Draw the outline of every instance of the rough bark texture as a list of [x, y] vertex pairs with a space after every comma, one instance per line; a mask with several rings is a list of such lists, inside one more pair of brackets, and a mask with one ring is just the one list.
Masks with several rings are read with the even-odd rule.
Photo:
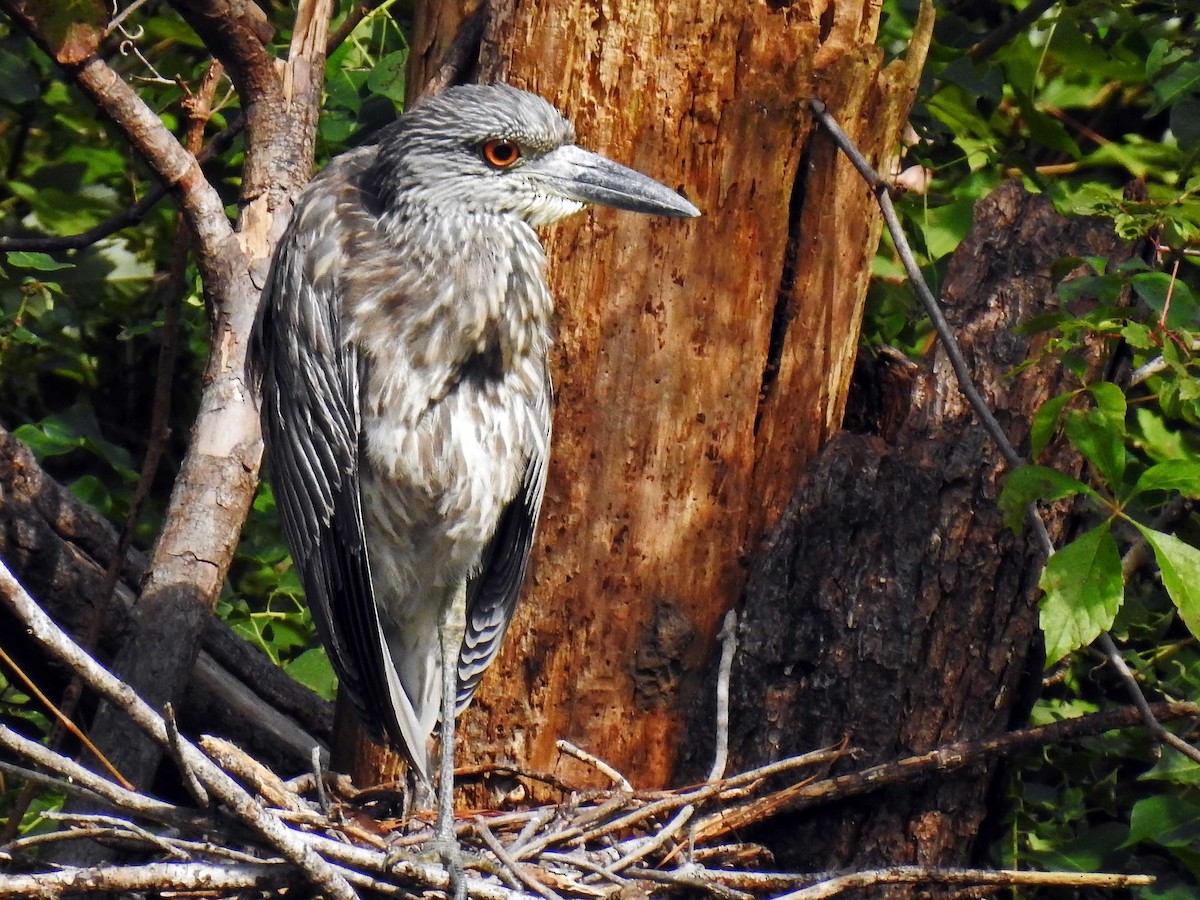
[[[1026, 714], [1041, 668], [1035, 596], [1042, 559], [1031, 542], [1004, 529], [996, 504], [1004, 463], [968, 409], [941, 351], [911, 381], [911, 399], [899, 407], [895, 437], [842, 433], [825, 446], [763, 553], [747, 587], [732, 686], [731, 765], [739, 769], [849, 738], [858, 754], [843, 766], [855, 768], [926, 750], [947, 742], [995, 735]], [[1129, 251], [1103, 222], [1061, 218], [1048, 201], [1008, 184], [978, 206], [973, 232], [953, 257], [943, 299], [975, 378], [1015, 445], [1027, 441], [1029, 419], [1044, 399], [1071, 386], [1053, 360], [1032, 366], [1013, 379], [1011, 371], [1037, 350], [1012, 328], [1055, 304], [1053, 267], [1062, 256], [1128, 257]], [[978, 836], [994, 771], [979, 769], [781, 821], [763, 835], [788, 867], [810, 870], [898, 863], [963, 864]], [[1091, 363], [1098, 367], [1104, 347], [1091, 347]], [[1049, 525], [1058, 538], [1064, 522], [1056, 516]]]
[[[563, 736], [610, 761], [640, 787], [669, 783], [683, 746], [686, 708], [693, 702], [722, 614], [739, 596], [746, 577], [745, 558], [779, 514], [804, 463], [840, 423], [879, 219], [868, 192], [814, 129], [804, 101], [813, 94], [825, 98], [869, 157], [886, 169], [916, 86], [925, 45], [889, 67], [874, 44], [879, 6], [848, 0], [821, 5], [766, 3], [526, 4], [491, 2], [477, 71], [481, 80], [505, 80], [545, 95], [574, 120], [581, 143], [679, 188], [706, 213], [702, 219], [680, 223], [597, 209], [549, 233], [550, 278], [562, 313], [554, 366], [558, 399], [550, 480], [524, 599], [503, 653], [461, 724], [461, 762], [503, 757], [586, 784], [596, 773], [558, 755], [554, 741]], [[436, 64], [459, 5], [432, 3], [418, 12], [411, 85], [419, 85]]]

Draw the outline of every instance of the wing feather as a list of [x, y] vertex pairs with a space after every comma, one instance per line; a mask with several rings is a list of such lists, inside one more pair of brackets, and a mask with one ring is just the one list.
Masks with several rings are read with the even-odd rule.
[[276, 252], [263, 294], [250, 348], [251, 377], [261, 385], [263, 425], [272, 484], [284, 534], [300, 572], [314, 620], [342, 686], [375, 733], [386, 734], [424, 777], [428, 767], [425, 738], [387, 650], [375, 600], [364, 533], [359, 473], [363, 453], [359, 384], [361, 363], [353, 345], [342, 340], [339, 265], [315, 266], [331, 252], [346, 253], [345, 223], [332, 207], [349, 200], [338, 191], [350, 191], [373, 151], [362, 151], [339, 159], [316, 180], [326, 189], [306, 191]]
[[552, 386], [547, 372], [539, 411], [545, 439], [528, 462], [521, 487], [517, 495], [504, 509], [496, 532], [484, 552], [480, 569], [468, 584], [464, 639], [459, 659], [456, 715], [462, 713], [470, 703], [486, 670], [496, 658], [514, 614], [528, 562], [545, 487], [551, 432]]

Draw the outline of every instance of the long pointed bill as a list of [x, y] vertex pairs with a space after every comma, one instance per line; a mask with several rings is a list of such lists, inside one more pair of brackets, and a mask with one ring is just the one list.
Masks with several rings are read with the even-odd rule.
[[673, 190], [646, 175], [573, 145], [565, 145], [554, 150], [535, 163], [539, 175], [558, 193], [567, 198], [589, 204], [603, 205], [633, 212], [674, 217], [697, 217], [701, 211]]

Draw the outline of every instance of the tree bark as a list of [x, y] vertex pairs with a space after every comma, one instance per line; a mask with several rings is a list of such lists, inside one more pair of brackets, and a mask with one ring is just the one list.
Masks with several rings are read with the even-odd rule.
[[[731, 765], [741, 769], [848, 738], [857, 754], [839, 772], [929, 750], [943, 743], [998, 735], [1025, 717], [1040, 682], [1042, 662], [1036, 600], [1042, 557], [1032, 542], [1005, 529], [995, 502], [1006, 466], [960, 395], [941, 349], [911, 380], [911, 394], [900, 389], [894, 435], [841, 433], [824, 448], [757, 563], [747, 588], [732, 682]], [[950, 264], [943, 300], [977, 383], [1017, 447], [1027, 441], [1030, 418], [1045, 398], [1077, 386], [1052, 357], [1011, 375], [1026, 358], [1038, 358], [1038, 344], [1013, 332], [1014, 326], [1055, 305], [1056, 264], [1063, 256], [1100, 256], [1119, 263], [1131, 254], [1106, 221], [1062, 218], [1048, 201], [1009, 183], [977, 207], [975, 227]], [[961, 774], [778, 821], [760, 834], [788, 869], [811, 871], [909, 863], [948, 865], [964, 863], [973, 848], [987, 850], [979, 835], [997, 768], [979, 765]], [[1052, 465], [1078, 471], [1079, 461], [1062, 448], [1052, 449]], [[1049, 517], [1056, 543], [1066, 525], [1061, 505]], [[1089, 349], [1089, 364], [1098, 371], [1106, 348], [1098, 339]], [[887, 896], [911, 896], [907, 886]]]
[[[553, 365], [557, 393], [551, 473], [524, 598], [502, 654], [461, 723], [460, 763], [506, 758], [579, 784], [595, 783], [596, 772], [560, 756], [554, 742], [564, 737], [603, 757], [643, 788], [670, 782], [687, 739], [684, 730], [724, 612], [738, 599], [747, 575], [746, 560], [784, 506], [806, 461], [839, 426], [856, 348], [858, 327], [881, 220], [869, 192], [810, 119], [806, 99], [822, 96], [872, 162], [887, 170], [916, 88], [932, 22], [928, 14], [907, 59], [887, 65], [876, 41], [878, 5], [839, 0], [822, 11], [801, 4], [663, 3], [608, 7], [492, 1], [479, 55], [478, 79], [508, 81], [546, 96], [575, 121], [580, 143], [682, 189], [706, 214], [693, 222], [666, 221], [598, 209], [549, 231], [550, 277], [562, 314]], [[418, 8], [409, 84], [419, 86], [434, 69], [468, 4], [443, 1]]]

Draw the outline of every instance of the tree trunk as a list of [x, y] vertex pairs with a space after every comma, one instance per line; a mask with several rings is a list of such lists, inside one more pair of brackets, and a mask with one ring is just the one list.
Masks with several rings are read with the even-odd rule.
[[[930, 750], [940, 744], [997, 735], [1025, 717], [1040, 681], [1042, 659], [1036, 600], [1042, 557], [1032, 542], [1005, 529], [995, 502], [1005, 464], [970, 412], [940, 348], [911, 381], [911, 394], [894, 389], [897, 430], [888, 436], [842, 433], [824, 448], [763, 554], [747, 587], [732, 686], [731, 764], [740, 769], [848, 739], [857, 754], [834, 773]], [[1011, 375], [1013, 369], [1039, 350], [1011, 329], [1055, 304], [1056, 263], [1063, 257], [1101, 256], [1119, 263], [1131, 254], [1106, 221], [1062, 218], [1048, 201], [1010, 183], [977, 206], [974, 230], [952, 258], [943, 301], [979, 387], [1017, 447], [1027, 441], [1031, 416], [1046, 398], [1077, 386], [1053, 358]], [[785, 867], [808, 871], [896, 864], [962, 865], [974, 848], [987, 851], [980, 833], [997, 769], [983, 767], [775, 822], [758, 837], [770, 844]], [[1059, 447], [1051, 464], [1078, 470], [1078, 460]], [[1093, 372], [1100, 367], [1105, 345], [1097, 340], [1089, 351]], [[1048, 523], [1057, 544], [1064, 527], [1061, 507]], [[896, 890], [895, 896], [911, 896], [912, 887]]]
[[[747, 577], [746, 559], [777, 519], [805, 463], [839, 425], [852, 369], [865, 291], [880, 224], [870, 193], [811, 120], [806, 100], [822, 96], [872, 162], [887, 170], [913, 97], [932, 21], [904, 60], [887, 65], [876, 40], [878, 5], [844, 0], [829, 4], [823, 15], [801, 4], [689, 4], [674, 2], [608, 7], [490, 2], [477, 68], [480, 81], [505, 80], [544, 95], [574, 120], [580, 143], [682, 189], [706, 214], [693, 222], [658, 220], [598, 208], [549, 232], [550, 279], [561, 311], [554, 369], [558, 397], [550, 479], [523, 601], [502, 654], [461, 723], [461, 763], [506, 758], [581, 785], [595, 780], [595, 772], [560, 758], [554, 741], [565, 737], [608, 760], [640, 787], [669, 783], [684, 744], [683, 729], [724, 612], [738, 599]], [[432, 3], [418, 9], [410, 85], [422, 85], [441, 56], [464, 11], [452, 3]]]

